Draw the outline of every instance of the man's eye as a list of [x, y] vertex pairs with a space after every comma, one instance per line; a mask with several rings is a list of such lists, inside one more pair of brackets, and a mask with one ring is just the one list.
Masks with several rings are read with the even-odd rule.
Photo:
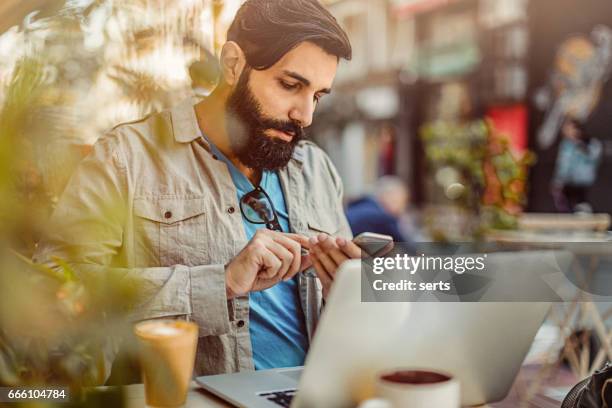
[[293, 90], [298, 88], [298, 84], [291, 84], [284, 81], [279, 81], [282, 87], [288, 90]]

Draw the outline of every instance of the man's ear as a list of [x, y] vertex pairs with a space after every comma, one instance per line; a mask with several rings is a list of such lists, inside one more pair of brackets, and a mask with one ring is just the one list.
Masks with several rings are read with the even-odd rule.
[[246, 63], [245, 55], [240, 47], [236, 42], [229, 41], [224, 44], [221, 51], [220, 62], [223, 75], [223, 79], [228, 85], [232, 86], [236, 84], [241, 74], [245, 67]]

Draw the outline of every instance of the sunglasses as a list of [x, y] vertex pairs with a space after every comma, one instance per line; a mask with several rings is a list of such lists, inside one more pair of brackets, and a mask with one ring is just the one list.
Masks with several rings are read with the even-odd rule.
[[[283, 232], [282, 228], [279, 222], [277, 213], [269, 196], [259, 185], [254, 190], [242, 196], [240, 200], [240, 209], [244, 218], [251, 223], [256, 224], [265, 224], [268, 229], [280, 232]], [[301, 252], [302, 256], [308, 255], [308, 250], [302, 247]], [[312, 272], [308, 272], [308, 275], [316, 276]]]
[[240, 200], [240, 209], [242, 214], [246, 220], [254, 224], [265, 224], [268, 229], [281, 232], [283, 231], [278, 219], [278, 216], [269, 195], [258, 185], [254, 190], [242, 196]]

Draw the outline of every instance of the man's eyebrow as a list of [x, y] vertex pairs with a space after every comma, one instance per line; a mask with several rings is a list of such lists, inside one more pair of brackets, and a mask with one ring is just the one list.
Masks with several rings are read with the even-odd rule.
[[[311, 82], [307, 79], [301, 75], [297, 73], [292, 71], [284, 70], [283, 73], [284, 74], [293, 78], [299, 81], [305, 85], [306, 86], [310, 86]], [[332, 91], [328, 88], [325, 88], [318, 91], [320, 93], [328, 94]]]

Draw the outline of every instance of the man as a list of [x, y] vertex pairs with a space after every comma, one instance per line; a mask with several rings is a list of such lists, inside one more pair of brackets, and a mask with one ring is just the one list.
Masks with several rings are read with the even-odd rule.
[[590, 188], [596, 182], [598, 169], [602, 154], [602, 146], [601, 142], [587, 133], [585, 125], [574, 119], [568, 118], [562, 126], [561, 131], [563, 138], [559, 146], [558, 153], [551, 189], [555, 205], [560, 212], [576, 212], [580, 211], [593, 212], [586, 196]]
[[408, 190], [401, 179], [393, 176], [385, 176], [377, 180], [373, 195], [364, 196], [350, 203], [347, 209], [347, 217], [352, 230], [353, 234], [357, 235], [363, 232], [372, 232], [390, 235], [395, 242], [407, 242], [407, 239], [401, 231], [399, 224], [399, 219], [405, 212], [408, 206], [409, 198]]
[[[302, 364], [320, 311], [322, 297], [328, 293], [338, 266], [345, 260], [359, 256], [342, 209], [342, 183], [330, 160], [316, 145], [304, 140], [304, 129], [310, 125], [317, 101], [330, 91], [340, 58], [351, 59], [350, 41], [334, 19], [316, 0], [247, 0], [239, 10], [231, 26], [220, 57], [222, 79], [211, 95], [195, 107], [189, 102], [136, 122], [120, 125], [99, 141], [75, 173], [54, 212], [55, 234], [39, 246], [37, 261], [48, 261], [53, 255], [70, 260], [78, 270], [107, 273], [111, 265], [113, 271], [142, 278], [149, 297], [140, 318], [176, 317], [194, 320], [200, 327], [195, 373], [199, 375]], [[310, 250], [309, 256], [301, 256], [302, 248]]]

